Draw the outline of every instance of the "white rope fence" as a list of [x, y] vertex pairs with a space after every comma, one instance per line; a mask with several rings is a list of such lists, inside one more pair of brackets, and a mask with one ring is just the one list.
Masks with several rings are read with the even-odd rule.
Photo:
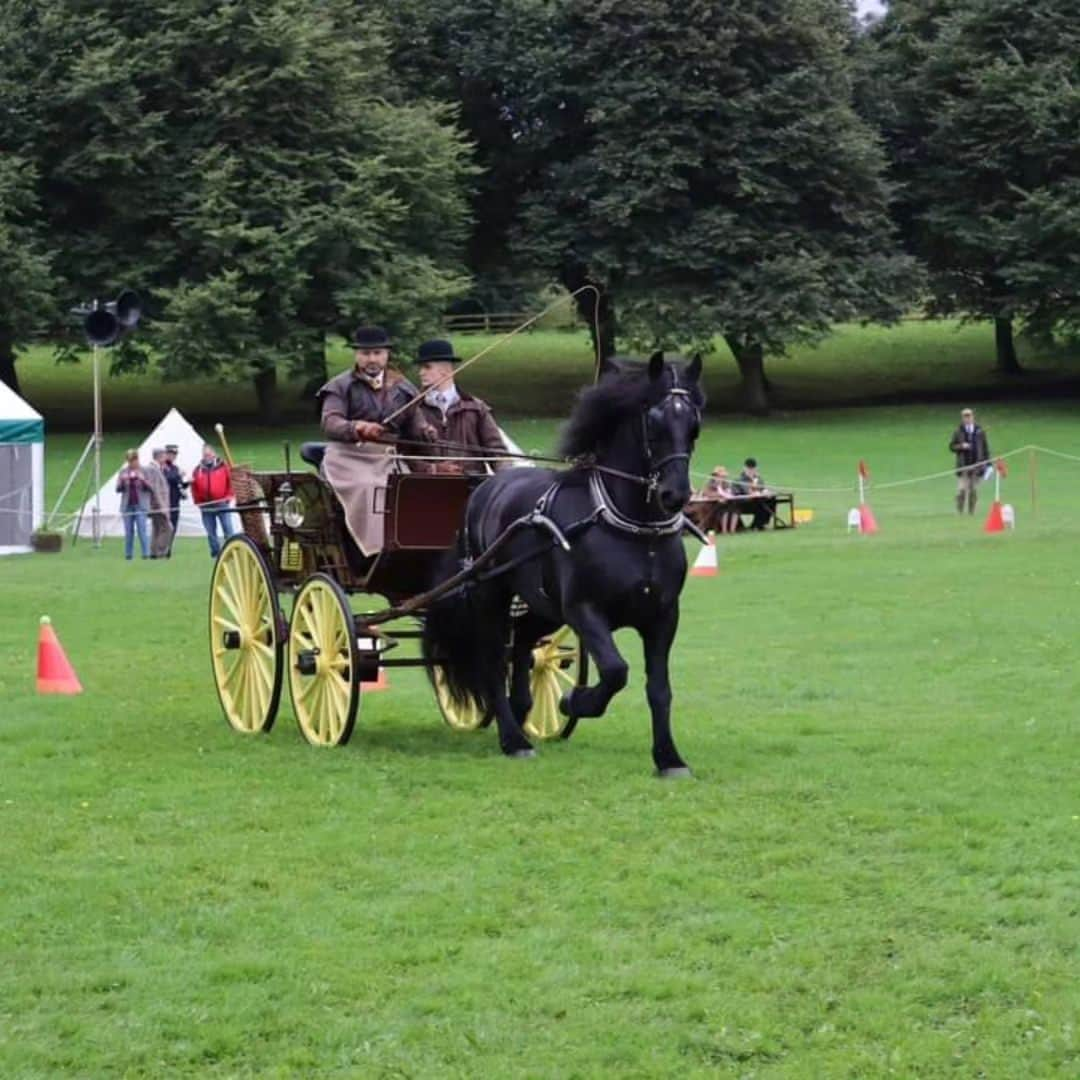
[[[1080, 456], [1035, 444], [1027, 444], [971, 466], [985, 468], [1000, 459], [1007, 459], [1031, 452], [1043, 454], [1073, 463], [1080, 463]], [[867, 490], [885, 491], [930, 482], [955, 476], [955, 467], [928, 474], [898, 479], [876, 484], [866, 483]], [[780, 493], [815, 494], [851, 494], [857, 485], [853, 482], [842, 485], [825, 487], [811, 487], [800, 485], [769, 484], [769, 490]], [[497, 455], [450, 457], [443, 456], [409, 455], [414, 460], [436, 462], [457, 462], [473, 464], [486, 462], [521, 461], [519, 457], [504, 457]], [[57, 531], [64, 530], [81, 517], [86, 516], [83, 509], [58, 515], [54, 520]], [[167, 513], [167, 511], [116, 511], [100, 513], [100, 520], [115, 520], [141, 513], [148, 518], [155, 513]], [[27, 515], [29, 510], [0, 507], [0, 514]], [[693, 470], [691, 476], [698, 479], [708, 479], [712, 474]], [[221, 513], [238, 513], [234, 507], [215, 511]], [[0, 494], [1, 501], [19, 492]]]
[[[1028, 444], [982, 461], [976, 462], [964, 468], [986, 468], [993, 465], [995, 461], [1009, 458], [1033, 451], [1080, 463], [1080, 456], [1073, 455], [1043, 447], [1036, 444]], [[956, 466], [951, 468], [928, 474], [881, 483], [873, 483], [869, 478], [866, 482], [866, 489], [880, 491], [918, 484], [955, 476]], [[782, 493], [825, 494], [850, 494], [857, 484], [853, 481], [842, 486], [830, 487], [812, 487], [800, 485], [768, 484], [770, 490]], [[695, 478], [708, 479], [712, 474], [694, 471], [690, 474]]]

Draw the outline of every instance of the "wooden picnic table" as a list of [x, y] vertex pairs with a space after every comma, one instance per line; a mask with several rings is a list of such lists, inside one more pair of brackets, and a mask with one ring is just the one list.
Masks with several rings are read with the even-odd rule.
[[777, 529], [795, 528], [795, 501], [793, 492], [776, 492], [765, 495], [729, 495], [723, 498], [692, 499], [687, 509], [693, 520], [701, 527], [710, 527], [708, 520], [714, 510], [721, 512], [725, 509], [738, 515], [740, 532], [748, 527], [742, 520], [744, 516], [753, 515], [761, 508], [769, 512], [770, 528]]

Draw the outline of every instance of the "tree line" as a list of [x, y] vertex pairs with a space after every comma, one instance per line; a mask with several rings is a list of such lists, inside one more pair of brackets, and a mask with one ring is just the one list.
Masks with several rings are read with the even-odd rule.
[[0, 0], [0, 378], [16, 385], [16, 350], [36, 335], [61, 333], [67, 308], [117, 283], [145, 291], [153, 318], [146, 333], [118, 348], [113, 367], [139, 367], [152, 347], [166, 378], [209, 375], [253, 380], [264, 416], [274, 415], [278, 373], [316, 381], [325, 375], [325, 339], [359, 319], [385, 322], [404, 344], [426, 334], [452, 302], [468, 294], [520, 299], [555, 281], [573, 292], [589, 283], [578, 304], [602, 351], [661, 342], [689, 347], [722, 338], [739, 366], [746, 408], [768, 408], [767, 358], [824, 336], [837, 321], [890, 322], [912, 308], [994, 321], [999, 367], [1018, 372], [1016, 330], [1049, 340], [1080, 336], [1080, 17], [1078, 0], [894, 0], [879, 23], [860, 28], [848, 0], [678, 0], [445, 0], [148, 0], [137, 7], [111, 0]]

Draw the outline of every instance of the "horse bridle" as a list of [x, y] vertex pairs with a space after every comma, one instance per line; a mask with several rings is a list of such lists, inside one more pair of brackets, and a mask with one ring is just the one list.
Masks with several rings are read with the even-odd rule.
[[655, 405], [641, 411], [641, 422], [642, 447], [647, 469], [646, 475], [631, 473], [598, 464], [594, 461], [582, 462], [588, 467], [598, 472], [607, 474], [645, 486], [647, 490], [647, 499], [651, 500], [658, 492], [661, 472], [669, 463], [679, 460], [689, 461], [691, 456], [689, 452], [680, 452], [669, 454], [658, 460], [653, 460], [653, 451], [648, 432], [648, 414], [652, 408], [662, 407], [672, 398], [684, 398], [688, 401], [700, 420], [700, 412], [692, 402], [690, 391], [679, 387], [674, 387]]
[[621, 531], [640, 536], [659, 536], [672, 535], [689, 529], [705, 541], [697, 529], [681, 511], [661, 520], [641, 521], [629, 517], [616, 508], [601, 474], [608, 474], [645, 486], [647, 503], [658, 495], [661, 471], [671, 462], [690, 459], [690, 452], [675, 452], [655, 461], [648, 433], [648, 414], [651, 408], [663, 407], [671, 398], [686, 398], [699, 417], [699, 411], [692, 403], [690, 391], [679, 387], [674, 387], [655, 405], [641, 412], [642, 442], [647, 471], [646, 475], [628, 473], [592, 462], [588, 466], [591, 470], [590, 489], [596, 508], [595, 514], [607, 524]]

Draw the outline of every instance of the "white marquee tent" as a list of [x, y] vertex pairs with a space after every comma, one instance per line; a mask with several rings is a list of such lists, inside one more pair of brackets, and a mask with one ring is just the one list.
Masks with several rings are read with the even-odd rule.
[[42, 525], [44, 515], [44, 423], [41, 415], [4, 383], [0, 382], [0, 555], [31, 551], [30, 534]]
[[[151, 461], [152, 450], [174, 444], [178, 447], [176, 462], [186, 479], [190, 479], [192, 471], [200, 460], [204, 441], [178, 410], [172, 408], [138, 448], [140, 463], [145, 465]], [[123, 536], [123, 524], [120, 512], [120, 496], [115, 489], [119, 471], [118, 467], [111, 475], [100, 491], [102, 535], [108, 537]], [[181, 505], [178, 533], [178, 537], [205, 536], [200, 514], [188, 497]], [[93, 496], [83, 507], [78, 522], [78, 536], [92, 537], [94, 500]]]

